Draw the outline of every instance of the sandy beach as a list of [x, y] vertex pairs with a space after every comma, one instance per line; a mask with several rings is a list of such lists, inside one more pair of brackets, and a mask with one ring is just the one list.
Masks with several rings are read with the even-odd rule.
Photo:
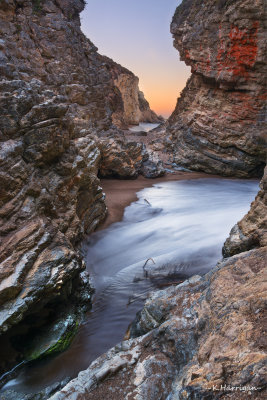
[[194, 172], [175, 172], [177, 173], [167, 174], [161, 178], [149, 179], [140, 176], [135, 180], [101, 179], [101, 185], [106, 196], [106, 202], [108, 209], [108, 213], [104, 222], [99, 226], [97, 230], [101, 230], [107, 228], [111, 224], [115, 222], [121, 221], [123, 216], [125, 207], [126, 207], [138, 199], [136, 193], [144, 188], [153, 186], [153, 184], [169, 181], [174, 181], [194, 179], [218, 177], [219, 176], [202, 173]]

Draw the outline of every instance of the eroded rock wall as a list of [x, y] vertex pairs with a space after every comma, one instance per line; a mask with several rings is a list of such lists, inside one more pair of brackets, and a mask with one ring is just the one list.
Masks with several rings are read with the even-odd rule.
[[[95, 361], [75, 379], [49, 400], [113, 398], [115, 392], [117, 400], [154, 400], [163, 399], [172, 400], [191, 399], [202, 400], [225, 399], [242, 400], [248, 396], [252, 399], [265, 399], [267, 394], [266, 291], [267, 286], [266, 265], [266, 169], [260, 185], [260, 190], [248, 213], [233, 229], [224, 246], [224, 258], [207, 275], [193, 277], [179, 285], [151, 294], [130, 330], [132, 338], [121, 343]], [[246, 177], [261, 174], [264, 165], [263, 132], [263, 103], [264, 95], [263, 60], [265, 44], [263, 33], [264, 8], [261, 0], [255, 2], [226, 0], [214, 1], [187, 0], [183, 2], [175, 14], [172, 26], [176, 44], [182, 55], [192, 67], [193, 73], [169, 122], [177, 162], [191, 168], [228, 175]]]
[[84, 371], [53, 396], [49, 400], [92, 400], [100, 398], [112, 398], [115, 392], [117, 400], [187, 400], [216, 400], [223, 399], [242, 400], [248, 397], [252, 399], [265, 399], [267, 394], [267, 357], [266, 324], [267, 284], [266, 257], [267, 251], [263, 222], [266, 215], [265, 175], [261, 183], [261, 190], [253, 203], [250, 211], [240, 223], [241, 228], [245, 225], [246, 232], [260, 234], [260, 240], [249, 247], [235, 246], [235, 255], [222, 260], [205, 276], [195, 276], [176, 286], [152, 293], [130, 329], [131, 339], [122, 342], [96, 360]]
[[263, 0], [252, 2], [248, 0], [229, 1], [223, 0], [184, 0], [175, 13], [171, 26], [175, 46], [179, 52], [182, 60], [191, 68], [192, 74], [177, 103], [176, 108], [169, 120], [168, 134], [172, 135], [174, 158], [176, 163], [192, 169], [229, 176], [249, 177], [262, 175], [266, 154], [266, 56], [267, 50], [265, 26], [266, 16], [266, 8]]
[[136, 76], [132, 76], [128, 74], [120, 74], [116, 80], [115, 79], [115, 84], [118, 88], [122, 96], [124, 106], [123, 115], [123, 119], [126, 123], [124, 124], [135, 125], [139, 124], [141, 117], [141, 112], [139, 107], [138, 90], [138, 84], [139, 80]]
[[[86, 2], [82, 0], [2, 0], [0, 4], [0, 209], [0, 334], [4, 334], [34, 311], [42, 319], [42, 309], [55, 301], [63, 303], [72, 297], [76, 297], [78, 303], [90, 303], [90, 292], [85, 276], [81, 274], [85, 266], [74, 247], [84, 234], [92, 232], [105, 216], [106, 208], [97, 173], [105, 160], [104, 146], [106, 151], [112, 136], [118, 162], [122, 154], [126, 155], [124, 162], [116, 170], [117, 176], [134, 177], [141, 171], [142, 164], [146, 159], [146, 151], [140, 155], [139, 143], [125, 144], [122, 149], [117, 140], [121, 133], [112, 122], [112, 115], [124, 109], [125, 105], [121, 94], [114, 82], [120, 75], [133, 77], [132, 73], [106, 57], [99, 55], [96, 47], [81, 33], [79, 15]], [[5, 370], [11, 364], [19, 361], [21, 355], [1, 357], [0, 371]], [[56, 308], [53, 306], [44, 313], [49, 321], [49, 312]]]
[[265, 167], [265, 172], [260, 184], [260, 190], [254, 202], [252, 203], [250, 211], [245, 215], [243, 219], [236, 224], [232, 229], [229, 236], [226, 241], [223, 248], [223, 254], [225, 258], [241, 252], [250, 250], [254, 248], [267, 246], [267, 167]]
[[112, 117], [114, 123], [118, 126], [123, 128], [126, 127], [126, 128], [130, 125], [137, 125], [141, 122], [145, 122], [154, 123], [161, 122], [161, 119], [150, 108], [149, 104], [145, 98], [143, 93], [139, 89], [139, 78], [133, 74], [128, 71], [124, 71], [128, 73], [120, 73], [114, 80], [114, 84], [118, 89], [121, 95], [123, 104], [123, 108], [114, 113]]

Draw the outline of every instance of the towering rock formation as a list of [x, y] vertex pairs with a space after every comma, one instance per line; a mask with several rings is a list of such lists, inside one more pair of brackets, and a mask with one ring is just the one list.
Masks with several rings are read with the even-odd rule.
[[266, 130], [265, 108], [266, 100], [266, 56], [267, 50], [265, 24], [266, 18], [266, 9], [264, 0], [251, 1], [245, 0], [184, 0], [175, 13], [171, 26], [175, 46], [179, 51], [182, 60], [191, 67], [192, 75], [178, 100], [176, 108], [169, 120], [168, 133], [172, 135], [175, 162], [189, 168], [214, 173], [243, 177], [261, 176], [265, 160], [264, 147], [264, 129]]
[[149, 104], [144, 97], [144, 93], [139, 90], [139, 78], [133, 74], [126, 70], [125, 69], [125, 73], [122, 72], [115, 77], [114, 82], [115, 86], [119, 89], [122, 99], [123, 103], [123, 109], [113, 114], [113, 122], [118, 126], [123, 128], [129, 125], [137, 125], [141, 122], [148, 122], [153, 123], [162, 122], [159, 118], [150, 108]]
[[[57, 319], [55, 312], [72, 298], [70, 306], [78, 299], [80, 305], [89, 303], [90, 293], [86, 276], [82, 272], [85, 266], [74, 246], [84, 233], [90, 233], [105, 216], [106, 208], [97, 173], [104, 163], [106, 173], [130, 178], [137, 175], [147, 161], [148, 155], [139, 143], [118, 143], [116, 137], [121, 137], [119, 131], [112, 122], [114, 115], [124, 114], [122, 120], [117, 119], [119, 124], [137, 123], [142, 114], [139, 107], [137, 78], [129, 71], [109, 59], [98, 54], [96, 47], [81, 33], [79, 15], [84, 7], [85, 0], [0, 0], [0, 11], [0, 198], [0, 328], [1, 342], [8, 351], [1, 355], [0, 373], [26, 355], [11, 352], [9, 336], [20, 336], [19, 323], [34, 313], [37, 327]], [[134, 104], [131, 117], [127, 114], [128, 99], [124, 92], [128, 90], [135, 93]], [[105, 162], [106, 154], [111, 147], [118, 149], [114, 153], [113, 164]], [[25, 322], [22, 332], [30, 334], [34, 324]], [[122, 77], [130, 77], [122, 90], [117, 86]], [[65, 326], [74, 331], [77, 324], [77, 317]], [[41, 352], [49, 351], [49, 344]], [[124, 157], [122, 163], [119, 156], [123, 153]], [[65, 331], [63, 335], [71, 336]], [[65, 314], [65, 321], [69, 320]]]
[[[0, 70], [1, 74], [0, 125], [0, 177], [1, 181], [0, 306], [1, 372], [23, 359], [33, 360], [38, 356], [65, 349], [77, 328], [80, 319], [76, 308], [88, 305], [90, 294], [82, 260], [74, 247], [84, 232], [91, 232], [105, 215], [105, 204], [97, 173], [134, 177], [143, 168], [148, 156], [140, 144], [118, 141], [119, 133], [113, 123], [124, 124], [137, 122], [144, 103], [136, 88], [137, 80], [125, 69], [97, 53], [96, 48], [80, 32], [79, 13], [85, 4], [83, 0], [1, 0], [0, 5]], [[243, 399], [243, 390], [230, 388], [244, 386], [251, 388], [251, 399], [266, 399], [266, 331], [265, 324], [266, 298], [265, 275], [266, 239], [264, 235], [265, 194], [266, 178], [263, 179], [260, 192], [249, 213], [232, 231], [224, 246], [225, 259], [204, 277], [194, 277], [180, 285], [155, 293], [149, 298], [132, 331], [135, 337], [111, 349], [54, 396], [52, 400], [114, 398], [118, 400]], [[176, 12], [172, 25], [175, 42], [187, 63], [192, 66], [193, 73], [169, 122], [177, 162], [191, 168], [245, 177], [259, 174], [263, 165], [262, 109], [263, 101], [264, 46], [263, 25], [264, 17], [263, 0], [250, 1], [232, 0], [185, 0]], [[119, 153], [124, 155], [122, 166], [115, 160]], [[134, 82], [134, 87], [127, 87], [127, 81]], [[48, 320], [53, 325], [47, 333]], [[127, 99], [133, 101], [128, 109]]]
[[82, 372], [62, 389], [50, 398], [50, 400], [93, 400], [103, 398], [112, 398], [116, 392], [116, 400], [193, 400], [217, 400], [222, 399], [243, 400], [247, 398], [256, 400], [265, 399], [267, 394], [267, 355], [266, 330], [267, 278], [266, 263], [267, 245], [266, 217], [267, 211], [266, 194], [265, 196], [267, 169], [261, 184], [261, 190], [252, 205], [251, 209], [238, 225], [240, 233], [238, 237], [232, 232], [224, 248], [224, 255], [236, 254], [222, 260], [205, 277], [195, 276], [179, 285], [152, 293], [131, 329], [132, 338], [119, 344], [93, 362], [88, 369]]
[[[118, 345], [92, 363], [90, 367], [53, 396], [49, 400], [113, 398], [115, 392], [117, 400], [181, 400], [246, 399], [265, 399], [267, 395], [266, 316], [266, 256], [267, 250], [266, 213], [266, 169], [260, 191], [247, 214], [233, 229], [223, 248], [224, 257], [211, 272], [202, 277], [196, 276], [181, 284], [152, 294], [131, 329], [132, 338]], [[266, 66], [263, 62], [266, 52], [264, 32], [264, 1], [260, 0], [254, 2], [234, 0], [185, 0], [176, 11], [172, 25], [175, 42], [183, 58], [192, 68], [192, 75], [169, 121], [169, 131], [172, 135], [176, 163], [195, 169], [242, 177], [257, 176], [262, 172], [264, 163], [263, 132], [264, 76]]]

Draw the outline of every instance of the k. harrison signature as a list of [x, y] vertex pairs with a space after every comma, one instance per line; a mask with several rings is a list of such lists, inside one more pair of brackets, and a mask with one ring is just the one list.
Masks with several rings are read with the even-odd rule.
[[216, 386], [218, 385], [213, 385], [210, 389], [210, 390], [217, 391], [228, 391], [226, 392], [233, 391], [231, 392], [235, 391], [250, 392], [257, 391], [261, 389], [260, 387], [250, 386], [238, 386], [224, 385]]

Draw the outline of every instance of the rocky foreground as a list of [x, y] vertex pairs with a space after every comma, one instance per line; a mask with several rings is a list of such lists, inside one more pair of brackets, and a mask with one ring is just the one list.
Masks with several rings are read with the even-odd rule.
[[[232, 230], [223, 248], [223, 258], [211, 272], [202, 277], [196, 276], [177, 286], [153, 293], [132, 325], [130, 331], [131, 338], [121, 343], [92, 363], [90, 367], [53, 396], [50, 400], [76, 399], [83, 400], [105, 398], [122, 400], [241, 399], [265, 399], [267, 395], [267, 344], [266, 340], [267, 324], [266, 316], [267, 292], [266, 256], [267, 250], [266, 215], [267, 208], [266, 195], [267, 176], [265, 171], [260, 191], [249, 212]], [[179, 49], [182, 59], [192, 67], [192, 74], [172, 116], [167, 123], [167, 143], [174, 153], [176, 163], [193, 169], [240, 177], [261, 176], [265, 162], [263, 121], [265, 96], [264, 87], [266, 41], [264, 37], [264, 1], [210, 1], [184, 0], [181, 6], [177, 8], [171, 27], [175, 46]]]
[[[82, 259], [75, 247], [84, 234], [92, 232], [105, 216], [106, 206], [98, 175], [134, 179], [139, 173], [152, 178], [165, 172], [161, 162], [140, 142], [131, 139], [120, 129], [144, 119], [153, 122], [157, 119], [138, 89], [138, 79], [129, 71], [98, 53], [96, 47], [81, 33], [79, 15], [84, 6], [84, 0], [1, 0], [0, 5], [0, 69], [1, 73], [0, 120], [0, 264], [0, 374], [22, 360], [30, 361], [66, 349], [76, 332], [84, 311], [90, 304], [91, 289]], [[243, 385], [250, 388], [250, 398], [266, 398], [266, 270], [266, 174], [261, 183], [261, 189], [247, 216], [233, 228], [223, 250], [224, 259], [206, 276], [192, 278], [182, 284], [153, 294], [131, 328], [131, 337], [104, 355], [50, 399], [125, 399], [129, 400], [247, 398], [242, 389]], [[184, 0], [176, 12], [172, 24], [175, 45], [188, 65], [192, 66], [192, 75], [167, 125], [167, 139], [153, 143], [153, 149], [173, 151], [175, 163], [192, 169], [232, 176], [247, 177], [262, 175], [265, 161], [263, 127], [264, 84], [266, 43], [263, 30], [264, 18], [263, 0], [253, 2], [225, 0], [212, 1]], [[35, 399], [50, 396], [60, 385]], [[164, 128], [160, 127], [156, 135], [164, 137]], [[18, 399], [17, 394], [11, 393], [9, 398]]]
[[[266, 338], [267, 328], [266, 312], [267, 296], [267, 273], [266, 268], [267, 240], [267, 231], [262, 229], [264, 223], [266, 228], [267, 205], [266, 198], [267, 172], [261, 183], [261, 189], [249, 212], [239, 223], [241, 233], [243, 225], [247, 227], [238, 242], [233, 230], [224, 247], [224, 254], [231, 252], [236, 254], [219, 262], [211, 272], [202, 277], [195, 276], [179, 285], [153, 293], [132, 325], [130, 332], [132, 339], [122, 342], [95, 361], [59, 392], [52, 396], [49, 400], [84, 400], [105, 398], [117, 400], [137, 400], [226, 399], [243, 400], [247, 398], [256, 399], [265, 399], [267, 394], [267, 342]], [[252, 242], [248, 238], [259, 233], [261, 231], [261, 243]]]
[[[2, 0], [0, 4], [0, 114], [0, 236], [0, 331], [1, 339], [0, 374], [24, 359], [30, 360], [66, 348], [77, 329], [83, 309], [90, 305], [91, 290], [83, 261], [75, 247], [83, 235], [92, 232], [105, 217], [106, 207], [98, 175], [134, 178], [141, 173], [148, 177], [161, 176], [164, 170], [159, 160], [152, 160], [144, 145], [124, 138], [124, 132], [118, 128], [145, 121], [158, 121], [138, 87], [138, 78], [131, 72], [106, 57], [99, 55], [95, 46], [81, 33], [79, 15], [86, 3], [82, 0]], [[30, 344], [26, 346], [37, 334], [37, 349]], [[41, 336], [43, 345], [38, 344]]]

